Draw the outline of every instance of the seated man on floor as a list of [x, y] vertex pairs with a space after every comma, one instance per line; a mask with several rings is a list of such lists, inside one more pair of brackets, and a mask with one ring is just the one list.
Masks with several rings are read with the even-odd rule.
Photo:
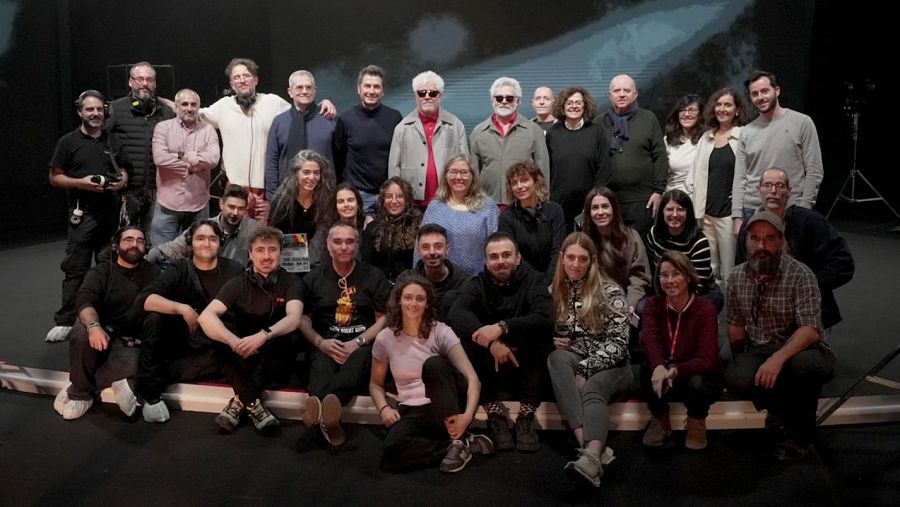
[[69, 334], [70, 384], [57, 395], [53, 408], [67, 420], [77, 419], [86, 413], [101, 390], [111, 386], [116, 396], [116, 402], [128, 417], [135, 413], [137, 402], [126, 380], [136, 375], [139, 355], [138, 342], [142, 310], [135, 302], [140, 291], [158, 276], [159, 268], [143, 260], [146, 249], [145, 235], [138, 226], [126, 226], [115, 233], [111, 247], [115, 254], [111, 260], [102, 262], [89, 270], [75, 297], [78, 319]]
[[815, 276], [808, 267], [784, 253], [784, 222], [770, 211], [757, 211], [747, 223], [747, 238], [748, 260], [733, 270], [727, 283], [728, 331], [734, 354], [724, 376], [730, 393], [751, 397], [757, 410], [767, 409], [766, 426], [775, 440], [775, 457], [780, 460], [802, 459], [809, 452], [814, 437], [817, 406], [822, 386], [833, 377], [834, 357], [829, 346], [822, 340], [821, 299]]
[[450, 307], [458, 294], [461, 287], [471, 276], [465, 269], [452, 263], [447, 257], [450, 249], [445, 228], [439, 224], [429, 223], [421, 226], [418, 230], [416, 248], [420, 259], [414, 267], [401, 273], [400, 277], [414, 275], [422, 276], [433, 284], [437, 300], [437, 321], [446, 322]]
[[[242, 267], [247, 265], [250, 239], [256, 232], [259, 227], [259, 223], [247, 215], [248, 192], [244, 187], [234, 184], [229, 184], [226, 188], [222, 197], [219, 201], [220, 213], [211, 219], [218, 223], [224, 234], [224, 238], [221, 242], [219, 250], [219, 257], [231, 259], [239, 263]], [[189, 256], [189, 248], [184, 234], [180, 234], [175, 239], [166, 243], [154, 246], [147, 255], [147, 260], [154, 263], [172, 263]]]
[[347, 438], [340, 424], [342, 409], [354, 395], [367, 395], [371, 364], [371, 344], [384, 326], [386, 305], [391, 287], [382, 271], [356, 259], [360, 234], [352, 224], [338, 222], [330, 228], [325, 242], [332, 262], [323, 262], [302, 279], [305, 313], [300, 328], [303, 335], [315, 348], [310, 366], [309, 395], [303, 417], [305, 425], [310, 428], [318, 424], [325, 439], [331, 446], [340, 446]]
[[240, 421], [242, 414], [246, 412], [254, 426], [260, 433], [278, 427], [280, 421], [263, 406], [260, 398], [261, 392], [269, 383], [271, 378], [289, 373], [297, 354], [298, 330], [303, 308], [300, 298], [300, 279], [280, 267], [282, 232], [270, 227], [260, 227], [250, 239], [249, 257], [252, 264], [242, 274], [226, 282], [216, 296], [202, 312], [198, 321], [206, 336], [220, 343], [215, 348], [225, 378], [233, 387], [235, 394], [215, 420], [224, 432], [232, 432]]
[[213, 351], [213, 343], [198, 325], [199, 312], [203, 311], [226, 282], [240, 275], [243, 269], [236, 261], [218, 256], [224, 233], [216, 220], [204, 219], [191, 225], [185, 233], [189, 257], [176, 262], [144, 290], [139, 298], [146, 313], [142, 337], [140, 363], [135, 392], [142, 403], [143, 418], [148, 422], [166, 422], [169, 418], [169, 412], [161, 397], [166, 386], [173, 383], [192, 380], [217, 373], [220, 367]]
[[[541, 395], [546, 375], [547, 358], [552, 347], [553, 315], [550, 294], [541, 274], [521, 259], [516, 243], [507, 233], [497, 232], [487, 238], [485, 246], [486, 270], [466, 283], [450, 310], [449, 323], [461, 339], [482, 384], [480, 401], [488, 416], [489, 436], [498, 450], [509, 450], [515, 447], [521, 451], [536, 451], [540, 444], [535, 428], [535, 412], [541, 401]], [[498, 393], [498, 385], [504, 380], [512, 380], [518, 388], [520, 408], [516, 421], [516, 437], [514, 442]]]

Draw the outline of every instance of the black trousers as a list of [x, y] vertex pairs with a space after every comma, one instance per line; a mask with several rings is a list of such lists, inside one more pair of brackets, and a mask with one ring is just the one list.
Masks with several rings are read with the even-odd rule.
[[430, 404], [412, 407], [401, 405], [400, 410], [401, 419], [390, 429], [384, 443], [382, 467], [392, 471], [402, 471], [438, 465], [448, 449], [449, 439], [444, 422], [446, 417], [463, 412], [465, 408], [468, 383], [464, 376], [446, 359], [440, 356], [433, 356], [423, 363], [422, 378]]
[[773, 388], [765, 389], [755, 385], [755, 375], [760, 366], [775, 352], [779, 349], [779, 344], [752, 346], [735, 352], [726, 369], [725, 376], [726, 384], [730, 392], [751, 398], [757, 410], [767, 409], [770, 414], [782, 420], [790, 436], [802, 444], [809, 444], [814, 436], [816, 412], [822, 386], [833, 378], [834, 356], [830, 350], [822, 346], [815, 345], [796, 354], [784, 364]]
[[69, 398], [75, 400], [91, 400], [103, 389], [110, 386], [114, 381], [134, 377], [137, 372], [140, 349], [130, 346], [123, 340], [117, 337], [111, 336], [106, 351], [97, 351], [90, 346], [87, 330], [79, 320], [74, 325], [69, 335], [70, 386], [68, 390]]
[[[655, 220], [652, 214], [652, 208], [646, 208], [647, 202], [650, 196], [649, 194], [647, 198], [639, 201], [620, 202], [620, 207], [624, 223], [637, 231], [642, 239], [646, 237]], [[590, 216], [586, 218], [590, 221]]]
[[161, 394], [169, 384], [197, 379], [221, 374], [220, 364], [213, 350], [213, 342], [204, 336], [200, 327], [193, 336], [183, 319], [177, 315], [165, 315], [149, 311], [144, 318], [141, 339], [141, 352], [135, 392], [139, 398], [152, 404], [159, 401]]
[[367, 395], [371, 368], [371, 344], [359, 348], [350, 355], [342, 366], [325, 354], [317, 350], [313, 354], [310, 367], [310, 376], [308, 388], [310, 394], [321, 398], [329, 394], [333, 394], [338, 397], [342, 405], [346, 405], [352, 397], [359, 395]]
[[724, 381], [721, 374], [697, 374], [687, 377], [676, 377], [672, 387], [665, 391], [661, 399], [653, 391], [651, 381], [652, 371], [646, 362], [641, 368], [641, 386], [643, 397], [646, 401], [649, 409], [655, 417], [663, 417], [669, 413], [669, 402], [680, 401], [684, 403], [689, 417], [700, 419], [705, 419], [708, 415], [710, 406], [718, 400], [722, 392]]
[[484, 404], [498, 401], [501, 387], [507, 388], [517, 393], [520, 402], [537, 406], [541, 403], [544, 386], [547, 376], [547, 358], [551, 349], [540, 344], [526, 343], [513, 353], [520, 367], [513, 365], [511, 361], [501, 365], [498, 372], [495, 366], [495, 361], [488, 349], [481, 346], [468, 339], [461, 340], [465, 350], [481, 382], [481, 390], [480, 403]]
[[116, 229], [117, 221], [116, 210], [89, 211], [85, 210], [80, 224], [74, 225], [69, 222], [65, 255], [60, 267], [64, 274], [64, 278], [62, 284], [61, 305], [54, 316], [55, 325], [72, 326], [77, 319], [77, 310], [75, 306], [75, 297], [86, 273], [92, 265], [92, 260], [95, 256], [99, 259], [101, 251], [108, 247]]
[[297, 354], [297, 345], [301, 339], [298, 331], [272, 339], [258, 349], [257, 353], [247, 358], [242, 358], [232, 351], [227, 345], [216, 343], [214, 349], [222, 371], [228, 383], [232, 385], [235, 393], [244, 405], [249, 405], [259, 398], [262, 391], [270, 384], [272, 380], [290, 372], [294, 364]]

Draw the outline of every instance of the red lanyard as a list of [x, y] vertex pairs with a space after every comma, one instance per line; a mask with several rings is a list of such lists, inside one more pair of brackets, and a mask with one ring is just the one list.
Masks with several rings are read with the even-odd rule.
[[674, 362], [675, 358], [675, 349], [679, 336], [681, 319], [684, 312], [686, 312], [694, 300], [695, 296], [692, 294], [689, 300], [682, 310], [678, 311], [674, 333], [672, 328], [670, 319], [668, 315], [668, 308], [672, 308], [668, 303], [668, 297], [667, 300], [667, 312], [666, 319], [669, 336], [670, 336], [672, 340], [670, 348], [669, 362]]

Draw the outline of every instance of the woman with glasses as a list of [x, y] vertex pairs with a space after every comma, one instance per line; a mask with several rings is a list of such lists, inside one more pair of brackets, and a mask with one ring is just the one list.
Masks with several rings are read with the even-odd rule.
[[560, 246], [565, 236], [566, 224], [562, 208], [555, 202], [548, 200], [549, 193], [546, 181], [540, 169], [532, 162], [521, 162], [511, 165], [506, 174], [507, 192], [511, 204], [500, 214], [498, 230], [510, 234], [516, 242], [522, 258], [538, 271], [544, 274], [546, 286], [552, 281]]
[[372, 224], [364, 230], [361, 241], [361, 259], [381, 270], [391, 283], [399, 274], [413, 266], [412, 262], [417, 232], [422, 219], [422, 213], [414, 206], [411, 185], [398, 175], [390, 178], [381, 185], [378, 197], [378, 211]]
[[670, 168], [668, 178], [667, 189], [684, 189], [685, 182], [688, 172], [692, 168], [698, 147], [698, 142], [703, 132], [703, 124], [701, 120], [703, 111], [699, 96], [692, 93], [683, 97], [678, 101], [666, 120], [664, 141], [666, 146]]
[[709, 129], [700, 137], [695, 162], [686, 179], [685, 186], [694, 203], [694, 214], [710, 242], [711, 266], [724, 291], [724, 284], [734, 266], [735, 258], [735, 240], [731, 215], [732, 202], [731, 195], [734, 177], [735, 155], [742, 126], [749, 121], [740, 94], [731, 88], [723, 88], [712, 94], [705, 111], [705, 122]]
[[309, 253], [310, 270], [320, 262], [324, 244], [325, 230], [334, 222], [335, 210], [334, 200], [335, 194], [335, 173], [329, 160], [314, 150], [301, 150], [289, 163], [290, 171], [273, 195], [268, 220], [270, 225], [287, 234], [305, 234]]
[[[479, 274], [484, 269], [484, 244], [487, 237], [497, 231], [499, 212], [496, 202], [482, 190], [477, 173], [473, 171], [466, 156], [460, 154], [450, 157], [441, 178], [437, 194], [426, 209], [422, 222], [424, 224], [434, 223], [442, 226], [446, 229], [449, 248], [448, 260], [472, 274]], [[418, 261], [417, 253], [410, 267]]]
[[550, 198], [563, 208], [567, 232], [571, 231], [574, 225], [574, 219], [581, 211], [585, 197], [591, 188], [608, 185], [611, 175], [611, 170], [606, 137], [601, 134], [600, 125], [593, 120], [597, 110], [596, 101], [586, 89], [581, 87], [570, 87], [561, 91], [553, 103], [552, 115], [560, 120], [549, 129], [546, 136], [547, 147], [550, 159]]
[[683, 401], [687, 409], [685, 447], [691, 450], [700, 450], [707, 447], [706, 424], [709, 408], [718, 398], [722, 390], [722, 372], [717, 346], [718, 329], [715, 308], [709, 301], [697, 295], [699, 279], [692, 263], [682, 252], [666, 251], [661, 255], [657, 268], [657, 282], [658, 294], [648, 299], [642, 315], [641, 341], [646, 355], [646, 363], [642, 366], [641, 379], [644, 396], [653, 417], [641, 440], [646, 447], [662, 447], [672, 435], [669, 413], [669, 401]]
[[662, 196], [660, 212], [646, 239], [647, 250], [651, 266], [657, 266], [665, 251], [676, 251], [686, 254], [698, 276], [697, 289], [699, 294], [712, 302], [718, 313], [724, 305], [724, 297], [722, 291], [715, 282], [711, 265], [709, 241], [699, 227], [694, 215], [694, 206], [689, 196], [683, 191], [675, 189], [666, 191]]

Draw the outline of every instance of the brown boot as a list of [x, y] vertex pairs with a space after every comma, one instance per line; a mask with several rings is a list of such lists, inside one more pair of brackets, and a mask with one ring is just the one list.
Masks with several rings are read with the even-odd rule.
[[668, 413], [660, 417], [653, 417], [648, 427], [643, 436], [642, 442], [644, 446], [651, 447], [662, 447], [670, 437], [672, 432]]
[[688, 417], [685, 424], [686, 433], [685, 440], [685, 448], [692, 450], [701, 450], [706, 448], [707, 446], [706, 428], [705, 419], [700, 419]]

